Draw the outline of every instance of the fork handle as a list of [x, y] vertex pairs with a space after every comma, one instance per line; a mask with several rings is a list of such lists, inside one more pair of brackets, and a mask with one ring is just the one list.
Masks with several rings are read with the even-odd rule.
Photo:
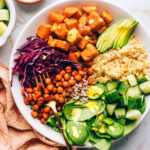
[[54, 116], [55, 114], [56, 119], [58, 122], [58, 124], [62, 134], [67, 146], [67, 150], [72, 150], [72, 148], [70, 144], [68, 142], [63, 132], [63, 125], [58, 114], [59, 113], [54, 112]]

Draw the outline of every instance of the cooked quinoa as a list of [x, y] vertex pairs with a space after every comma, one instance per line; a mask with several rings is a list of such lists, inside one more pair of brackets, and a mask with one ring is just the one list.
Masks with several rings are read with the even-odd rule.
[[146, 50], [144, 49], [144, 45], [134, 36], [132, 36], [127, 45], [120, 49], [112, 49], [104, 53], [99, 55], [94, 59], [94, 63], [93, 68], [95, 70], [94, 77], [95, 77], [97, 81], [104, 83], [108, 81], [109, 80], [116, 79], [122, 81], [127, 81], [127, 75], [132, 74], [136, 75], [137, 78], [140, 78], [149, 73], [149, 68], [150, 62], [146, 61], [147, 53], [146, 55]]

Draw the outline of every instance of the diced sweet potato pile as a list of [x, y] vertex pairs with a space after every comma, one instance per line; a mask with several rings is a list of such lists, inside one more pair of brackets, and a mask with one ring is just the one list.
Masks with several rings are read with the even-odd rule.
[[[104, 32], [109, 26], [109, 25], [112, 21], [112, 17], [110, 13], [104, 10], [100, 10], [95, 6], [82, 6], [82, 10], [76, 7], [66, 7], [64, 10], [63, 14], [56, 12], [50, 12], [49, 15], [49, 24], [41, 24], [38, 29], [37, 32], [37, 36], [38, 36], [42, 39], [46, 40], [50, 46], [52, 48], [65, 51], [69, 53], [69, 58], [74, 61], [78, 62], [79, 61], [90, 62], [93, 58], [99, 54], [95, 46], [96, 45], [98, 36]], [[98, 12], [101, 11], [101, 13]]]

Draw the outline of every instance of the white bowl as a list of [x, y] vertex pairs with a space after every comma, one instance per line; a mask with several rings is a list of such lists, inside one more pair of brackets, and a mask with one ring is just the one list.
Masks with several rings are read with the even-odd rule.
[[5, 33], [1, 36], [0, 37], [0, 47], [5, 44], [5, 43], [7, 40], [9, 36], [12, 31], [15, 24], [16, 17], [16, 13], [14, 5], [12, 0], [4, 0], [9, 10], [10, 14], [10, 22], [9, 20], [8, 28]]
[[[112, 15], [114, 19], [114, 22], [127, 17], [131, 17], [137, 19], [130, 14], [130, 13], [116, 5], [109, 2], [96, 0], [88, 1], [90, 0], [73, 0], [71, 1], [66, 1], [60, 2], [50, 5], [49, 6], [38, 13], [29, 21], [25, 27], [21, 32], [15, 44], [11, 57], [10, 64], [9, 69], [10, 67], [10, 78], [11, 80], [12, 68], [15, 64], [14, 60], [16, 57], [16, 49], [20, 46], [25, 42], [27, 37], [31, 36], [36, 34], [37, 29], [40, 24], [45, 23], [49, 23], [48, 16], [48, 15], [50, 11], [63, 12], [64, 7], [69, 6], [76, 6], [81, 8], [82, 5], [92, 5], [90, 4], [96, 5], [99, 9], [100, 12], [104, 9], [109, 11]], [[16, 74], [14, 77], [12, 89], [12, 93], [17, 106], [22, 114], [29, 124], [41, 134], [47, 138], [61, 144], [65, 144], [64, 140], [61, 134], [57, 132], [56, 132], [49, 127], [40, 123], [41, 122], [37, 119], [33, 119], [31, 115], [31, 111], [30, 107], [24, 104], [22, 95], [21, 94], [21, 86], [18, 80], [18, 76]], [[135, 31], [136, 36], [144, 43], [145, 47], [145, 48], [150, 49], [149, 43], [150, 39], [148, 35], [145, 31], [143, 26], [142, 26], [141, 21]], [[147, 97], [147, 108], [141, 119], [138, 121], [137, 126], [142, 121], [148, 112], [150, 108], [150, 99], [148, 102], [149, 97]], [[91, 143], [87, 143], [85, 147], [92, 147]], [[150, 51], [148, 51], [148, 58], [150, 58]]]

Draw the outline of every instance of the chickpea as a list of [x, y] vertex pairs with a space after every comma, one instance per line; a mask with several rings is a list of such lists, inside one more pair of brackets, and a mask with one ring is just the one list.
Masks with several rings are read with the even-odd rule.
[[28, 99], [30, 101], [32, 101], [33, 97], [32, 94], [29, 94]]
[[78, 73], [75, 77], [75, 78], [77, 81], [81, 81], [81, 75], [79, 74]]
[[34, 111], [31, 112], [32, 117], [37, 118], [38, 114], [38, 112]]
[[53, 100], [54, 99], [54, 95], [52, 94], [49, 96], [50, 100]]
[[88, 67], [87, 73], [90, 75], [92, 75], [94, 72], [93, 68], [91, 66], [89, 69]]
[[59, 73], [63, 76], [64, 76], [66, 72], [63, 70]]
[[57, 109], [57, 111], [61, 111], [62, 107], [61, 109], [61, 106], [58, 106]]
[[83, 70], [83, 72], [87, 72], [88, 68], [86, 67], [84, 67]]
[[73, 92], [73, 88], [72, 87], [68, 87], [67, 90], [68, 93], [72, 93]]
[[94, 84], [94, 78], [90, 77], [88, 80], [88, 84]]
[[79, 70], [79, 73], [82, 77], [84, 74], [85, 73], [81, 70]]
[[44, 92], [45, 94], [49, 94], [49, 92], [47, 88], [45, 88]]
[[67, 82], [71, 85], [75, 85], [76, 84], [76, 80], [75, 79], [71, 79]]
[[61, 82], [65, 81], [64, 77], [63, 79], [62, 77]]
[[82, 77], [86, 80], [88, 79], [88, 75], [86, 74]]
[[28, 94], [33, 92], [32, 88], [27, 88], [26, 91]]
[[48, 90], [51, 91], [53, 90], [54, 86], [53, 84], [49, 84], [47, 87]]
[[39, 112], [37, 118], [40, 119], [42, 118], [42, 114], [40, 113]]
[[37, 98], [41, 96], [42, 95], [41, 91], [36, 91], [35, 93], [35, 97], [37, 97]]
[[63, 92], [63, 88], [62, 87], [58, 87], [57, 91], [58, 93], [62, 93]]
[[47, 113], [43, 113], [42, 115], [44, 119], [47, 119], [48, 118], [48, 114]]
[[66, 81], [63, 82], [63, 87], [65, 88], [69, 86], [69, 83]]
[[64, 76], [65, 81], [66, 80], [69, 80], [71, 77], [67, 72]]
[[70, 73], [72, 70], [71, 66], [68, 66], [65, 68], [66, 72]]
[[57, 88], [54, 87], [52, 92], [53, 92], [54, 95], [57, 91]]
[[47, 113], [50, 111], [50, 106], [49, 108], [48, 106], [44, 108], [44, 112]]
[[35, 94], [31, 95], [33, 96], [33, 100], [36, 101], [38, 100], [38, 97], [35, 96]]
[[81, 63], [78, 67], [78, 70], [82, 70], [82, 66]]
[[36, 112], [39, 108], [39, 107], [36, 103], [34, 106], [33, 104], [33, 108]]
[[50, 110], [49, 114], [52, 115], [54, 114], [52, 110]]
[[83, 87], [84, 82], [82, 81], [80, 82]]
[[78, 72], [75, 70], [72, 72], [72, 76], [75, 76]]
[[44, 94], [43, 96], [45, 101], [48, 101], [49, 99], [49, 94]]
[[44, 101], [44, 98], [43, 97], [39, 97], [37, 103], [40, 107], [43, 103]]
[[39, 82], [39, 87], [42, 87], [42, 83]]
[[29, 104], [29, 100], [26, 98], [25, 97], [24, 102], [27, 106]]
[[25, 93], [23, 89], [22, 88], [21, 93], [24, 97]]
[[45, 123], [45, 119], [43, 118], [39, 121], [43, 124]]
[[55, 94], [54, 98], [57, 102], [58, 100], [59, 102], [60, 96], [59, 94]]
[[61, 104], [65, 102], [64, 98], [60, 98], [59, 100], [59, 104], [60, 102]]
[[64, 99], [67, 95], [65, 91], [62, 92], [62, 97], [64, 97]]
[[58, 81], [60, 81], [62, 79], [62, 75], [61, 74], [57, 74], [55, 79]]
[[39, 87], [34, 87], [33, 90], [33, 92], [39, 91]]
[[56, 85], [56, 87], [60, 87], [64, 84], [61, 82], [57, 82]]
[[50, 78], [46, 78], [45, 81], [45, 82], [48, 86], [51, 82], [51, 79]]

